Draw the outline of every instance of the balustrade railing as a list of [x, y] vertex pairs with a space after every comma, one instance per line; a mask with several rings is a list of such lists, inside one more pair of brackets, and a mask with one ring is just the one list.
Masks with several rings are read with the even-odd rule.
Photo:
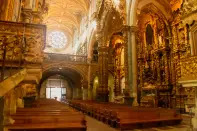
[[45, 60], [44, 58], [45, 62], [55, 62], [60, 61], [65, 62], [63, 61], [70, 62], [76, 62], [83, 63], [87, 63], [87, 56], [74, 55], [66, 54], [61, 54], [49, 53], [45, 53]]
[[27, 73], [27, 70], [25, 69], [20, 70], [18, 73], [17, 73], [4, 80], [0, 82], [0, 97], [4, 96], [6, 93], [15, 87], [21, 82], [23, 81]]

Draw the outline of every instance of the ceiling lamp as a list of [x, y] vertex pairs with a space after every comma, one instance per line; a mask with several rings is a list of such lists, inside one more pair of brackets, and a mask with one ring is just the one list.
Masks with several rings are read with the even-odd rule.
[[120, 0], [112, 0], [114, 1], [114, 5], [117, 7], [119, 7], [120, 3]]
[[94, 20], [92, 23], [92, 26], [95, 30], [97, 27], [97, 22]]

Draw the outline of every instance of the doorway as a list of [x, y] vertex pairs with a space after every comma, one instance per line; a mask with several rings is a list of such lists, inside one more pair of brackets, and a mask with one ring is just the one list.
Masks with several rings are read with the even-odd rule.
[[61, 101], [61, 99], [65, 96], [66, 92], [66, 88], [51, 88], [47, 87], [46, 90], [46, 98], [54, 99], [58, 99], [56, 100]]

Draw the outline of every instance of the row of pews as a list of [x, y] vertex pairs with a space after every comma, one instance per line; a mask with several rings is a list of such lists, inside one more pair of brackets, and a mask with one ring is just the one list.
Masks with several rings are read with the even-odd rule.
[[17, 113], [10, 116], [14, 120], [14, 124], [9, 125], [5, 126], [6, 129], [12, 131], [86, 131], [86, 125], [85, 116], [80, 112], [79, 112], [72, 108], [67, 105], [52, 99], [41, 99], [34, 102], [32, 107], [30, 108], [18, 108], [16, 112]]
[[118, 128], [122, 130], [134, 129], [139, 128], [145, 128], [149, 127], [162, 126], [179, 124], [182, 120], [181, 115], [176, 113], [176, 111], [172, 109], [154, 108], [133, 107], [129, 107], [129, 106], [112, 103], [99, 103], [94, 101], [90, 101], [72, 100], [73, 101], [68, 101], [69, 105], [74, 108], [83, 112], [113, 127]]

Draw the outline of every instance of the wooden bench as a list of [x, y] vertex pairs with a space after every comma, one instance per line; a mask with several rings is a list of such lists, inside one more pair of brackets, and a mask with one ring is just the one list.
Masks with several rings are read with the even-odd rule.
[[112, 103], [101, 103], [93, 101], [88, 101], [72, 100], [74, 101], [69, 101], [69, 105], [99, 120], [110, 125], [110, 126], [120, 128], [121, 130], [128, 129], [140, 128], [158, 126], [179, 124], [182, 120], [181, 115], [176, 113], [176, 111], [172, 109], [156, 108], [133, 107], [131, 107], [124, 105]]
[[43, 99], [37, 101], [33, 103], [34, 107], [32, 108], [18, 108], [16, 114], [11, 115], [11, 118], [15, 120], [14, 124], [5, 126], [8, 130], [15, 131], [15, 130], [20, 131], [28, 130], [31, 131], [36, 131], [41, 130], [46, 131], [50, 130], [51, 131], [61, 130], [68, 131], [86, 131], [86, 124], [85, 117], [82, 113], [78, 112], [75, 110], [66, 105], [61, 103], [54, 100], [46, 99], [47, 100]]

